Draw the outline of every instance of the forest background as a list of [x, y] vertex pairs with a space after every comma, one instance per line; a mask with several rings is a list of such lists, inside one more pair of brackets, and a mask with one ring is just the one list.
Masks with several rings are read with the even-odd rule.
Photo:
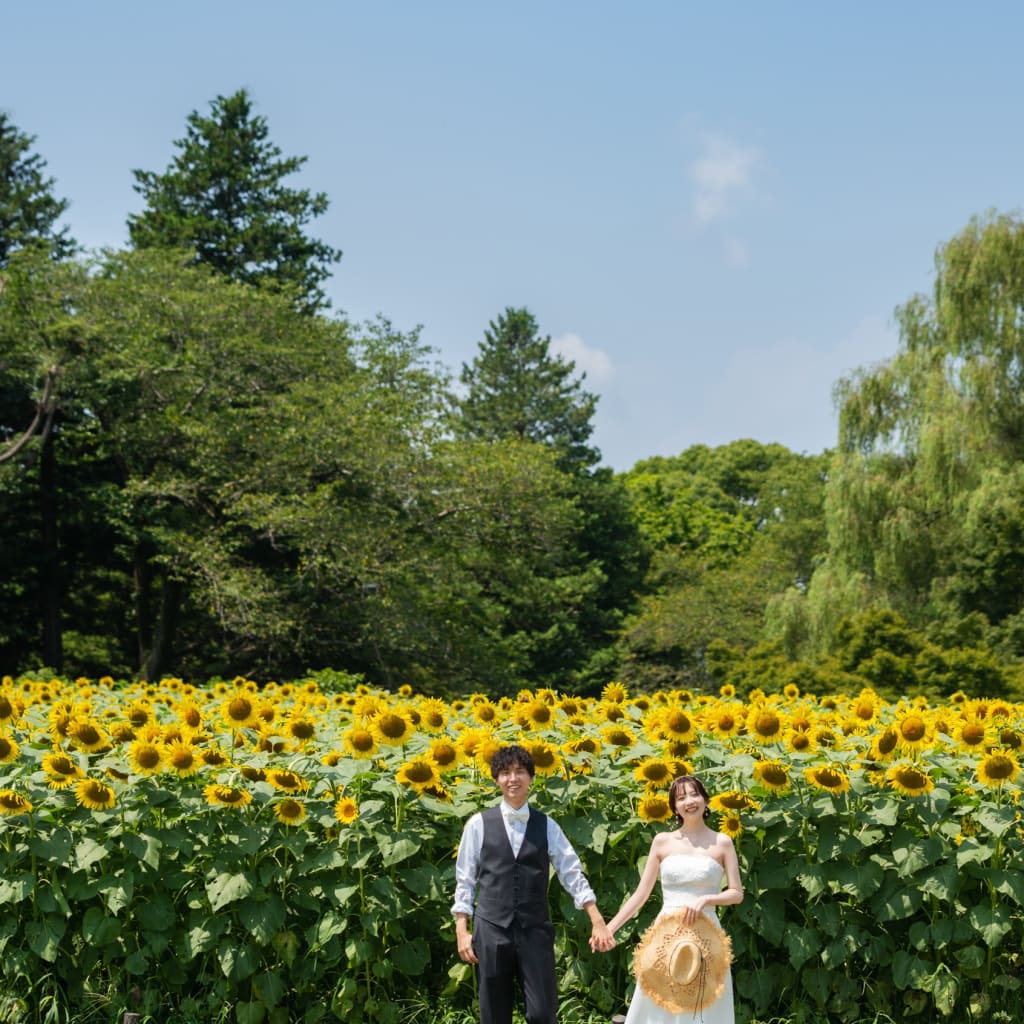
[[934, 294], [910, 296], [896, 312], [901, 342], [892, 358], [836, 382], [839, 429], [835, 449], [810, 456], [749, 439], [640, 461], [627, 472], [612, 472], [590, 440], [597, 397], [524, 306], [496, 310], [473, 359], [455, 376], [413, 332], [397, 331], [386, 318], [358, 325], [330, 311], [322, 286], [342, 254], [310, 233], [329, 197], [288, 185], [304, 158], [283, 155], [244, 89], [192, 114], [166, 171], [134, 171], [144, 210], [128, 217], [129, 249], [83, 254], [62, 221], [67, 206], [23, 126], [0, 114], [0, 566], [0, 660], [7, 670], [77, 675], [291, 678], [330, 666], [392, 689], [404, 684], [437, 696], [546, 687], [588, 695], [616, 678], [638, 691], [681, 686], [704, 692], [728, 682], [778, 691], [789, 681], [811, 690], [1021, 695], [1024, 625], [1024, 561], [1021, 374], [1022, 224], [1013, 216], [993, 214], [974, 220], [937, 250]]

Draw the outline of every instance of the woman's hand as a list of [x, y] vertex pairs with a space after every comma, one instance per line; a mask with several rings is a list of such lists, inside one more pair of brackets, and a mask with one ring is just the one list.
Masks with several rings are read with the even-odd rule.
[[706, 898], [702, 897], [698, 897], [693, 903], [688, 904], [681, 909], [684, 911], [683, 917], [685, 924], [692, 924], [702, 915], [707, 902]]

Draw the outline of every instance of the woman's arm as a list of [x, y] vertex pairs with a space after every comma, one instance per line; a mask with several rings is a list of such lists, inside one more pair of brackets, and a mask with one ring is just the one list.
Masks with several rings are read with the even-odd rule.
[[657, 836], [652, 842], [650, 851], [639, 884], [614, 917], [608, 923], [608, 930], [613, 934], [626, 922], [634, 916], [649, 898], [659, 874], [661, 855], [656, 849], [658, 843]]

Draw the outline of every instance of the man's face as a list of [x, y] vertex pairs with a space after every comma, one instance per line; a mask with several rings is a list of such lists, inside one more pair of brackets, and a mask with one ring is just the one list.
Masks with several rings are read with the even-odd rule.
[[510, 767], [499, 772], [496, 778], [496, 782], [506, 802], [517, 809], [525, 803], [532, 783], [532, 779], [528, 771], [517, 763], [513, 763]]

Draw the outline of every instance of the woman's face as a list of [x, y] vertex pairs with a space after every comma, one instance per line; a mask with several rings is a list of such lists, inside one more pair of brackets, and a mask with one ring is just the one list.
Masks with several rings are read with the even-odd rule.
[[676, 812], [682, 819], [695, 818], [703, 818], [704, 812], [707, 806], [706, 801], [697, 788], [692, 782], [685, 782], [678, 790], [676, 796]]

